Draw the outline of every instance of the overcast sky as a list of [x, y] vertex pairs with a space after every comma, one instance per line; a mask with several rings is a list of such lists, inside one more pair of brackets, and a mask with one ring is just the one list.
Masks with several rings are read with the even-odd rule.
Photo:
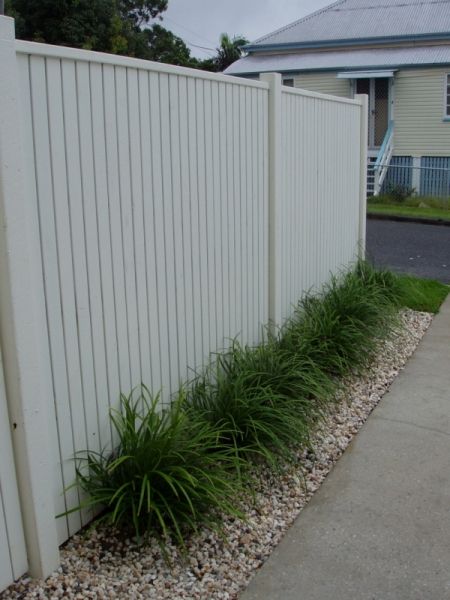
[[[332, 3], [332, 0], [169, 0], [169, 8], [164, 14], [163, 24], [166, 28], [171, 30], [188, 44], [194, 56], [203, 57], [214, 54], [213, 49], [218, 47], [220, 34], [224, 32], [230, 35], [243, 35], [252, 41], [263, 35], [290, 23], [322, 7]], [[212, 51], [204, 50], [196, 46], [212, 49]]]

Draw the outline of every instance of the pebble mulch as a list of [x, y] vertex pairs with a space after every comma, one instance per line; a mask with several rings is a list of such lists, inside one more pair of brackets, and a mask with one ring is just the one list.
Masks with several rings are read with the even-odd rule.
[[402, 333], [385, 342], [370, 373], [363, 377], [346, 382], [345, 393], [314, 437], [312, 450], [298, 452], [298, 466], [289, 469], [281, 475], [275, 475], [266, 469], [259, 470], [256, 503], [249, 503], [246, 509], [248, 519], [244, 522], [228, 519], [224, 525], [226, 537], [207, 530], [187, 541], [187, 554], [183, 559], [175, 547], [168, 546], [171, 567], [164, 559], [156, 542], [138, 547], [132, 541], [121, 539], [108, 529], [100, 528], [73, 536], [61, 551], [61, 567], [45, 581], [34, 580], [24, 577], [0, 595], [0, 600], [57, 599], [171, 599], [231, 600], [238, 598], [239, 592], [245, 588], [255, 571], [260, 567], [322, 482], [382, 397], [414, 351], [431, 322], [432, 315], [404, 310], [402, 317], [406, 327]]

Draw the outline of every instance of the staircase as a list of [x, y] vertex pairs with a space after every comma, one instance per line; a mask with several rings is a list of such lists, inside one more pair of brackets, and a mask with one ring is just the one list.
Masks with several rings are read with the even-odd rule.
[[382, 186], [387, 174], [394, 149], [394, 123], [392, 120], [389, 125], [382, 144], [378, 152], [369, 150], [368, 156], [367, 177], [367, 196], [376, 196], [380, 193]]
[[368, 155], [367, 174], [367, 196], [373, 196], [375, 191], [375, 166], [377, 158], [376, 156], [372, 156]]

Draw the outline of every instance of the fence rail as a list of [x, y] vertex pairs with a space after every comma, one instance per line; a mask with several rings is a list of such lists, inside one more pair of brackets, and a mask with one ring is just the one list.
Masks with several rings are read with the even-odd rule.
[[[82, 450], [109, 447], [114, 443], [108, 417], [109, 408], [117, 403], [119, 393], [143, 381], [156, 391], [162, 389], [166, 401], [191, 372], [235, 336], [248, 345], [259, 342], [262, 327], [270, 318], [279, 324], [304, 291], [321, 285], [331, 272], [352, 262], [364, 240], [365, 202], [366, 103], [360, 98], [355, 101], [283, 89], [280, 76], [273, 74], [258, 82], [92, 52], [15, 41], [12, 20], [2, 17], [0, 21], [0, 212], [2, 218], [0, 309], [0, 339], [4, 355], [7, 399], [15, 458], [30, 573], [46, 576], [58, 563], [58, 545], [90, 519], [90, 513], [74, 514], [55, 522], [54, 515], [76, 505], [80, 498], [77, 491], [62, 492], [74, 480], [74, 454]], [[0, 545], [10, 543], [0, 529]]]

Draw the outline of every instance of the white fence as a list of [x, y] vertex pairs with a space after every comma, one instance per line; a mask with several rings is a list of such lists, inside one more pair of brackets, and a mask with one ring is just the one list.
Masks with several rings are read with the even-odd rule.
[[[47, 393], [56, 412], [52, 433], [53, 445], [61, 457], [54, 465], [55, 498], [58, 514], [80, 503], [75, 489], [62, 496], [60, 492], [74, 480], [73, 453], [87, 447], [97, 451], [112, 442], [108, 414], [110, 402], [116, 403], [120, 390], [129, 390], [143, 380], [154, 390], [173, 391], [189, 376], [188, 368], [203, 364], [211, 351], [224, 346], [227, 339], [239, 333], [249, 343], [257, 342], [261, 323], [267, 321], [267, 187], [264, 172], [265, 149], [267, 145], [267, 90], [260, 84], [240, 85], [179, 72], [136, 67], [135, 63], [106, 64], [104, 56], [65, 51], [63, 57], [54, 57], [55, 49], [21, 43], [17, 45], [21, 97], [24, 101], [24, 138], [26, 142], [26, 191], [37, 227], [38, 247], [34, 257], [34, 269], [42, 275], [42, 293], [47, 317], [42, 319], [42, 351], [48, 356]], [[57, 521], [61, 543], [84, 524], [78, 512]]]
[[[215, 350], [223, 348], [233, 336], [254, 345], [269, 318], [280, 322], [305, 290], [320, 285], [332, 272], [353, 260], [364, 237], [365, 101], [340, 99], [282, 88], [280, 76], [270, 74], [261, 83], [114, 56], [15, 41], [10, 19], [0, 17], [0, 216], [2, 220], [0, 292], [0, 331], [11, 427], [30, 572], [47, 575], [58, 562], [57, 546], [89, 520], [89, 513], [55, 520], [54, 515], [78, 504], [78, 491], [62, 492], [74, 479], [74, 453], [87, 449], [98, 450], [112, 443], [108, 413], [122, 392], [143, 381], [166, 398]], [[0, 566], [1, 583], [24, 570], [23, 560], [15, 571]], [[11, 547], [15, 542], [3, 532], [0, 512], [0, 546]], [[7, 462], [13, 477], [12, 459], [0, 454], [0, 466]], [[5, 401], [0, 395], [0, 409], [6, 411]]]
[[336, 272], [355, 254], [355, 241], [359, 239], [360, 213], [354, 207], [358, 205], [360, 190], [355, 179], [361, 155], [360, 142], [361, 131], [360, 122], [356, 117], [355, 101], [312, 93], [285, 87], [282, 92], [280, 122], [282, 157], [280, 229], [280, 254], [277, 285], [280, 289], [280, 316], [282, 320], [290, 315], [293, 303], [307, 290], [318, 287], [329, 279], [330, 272]]

